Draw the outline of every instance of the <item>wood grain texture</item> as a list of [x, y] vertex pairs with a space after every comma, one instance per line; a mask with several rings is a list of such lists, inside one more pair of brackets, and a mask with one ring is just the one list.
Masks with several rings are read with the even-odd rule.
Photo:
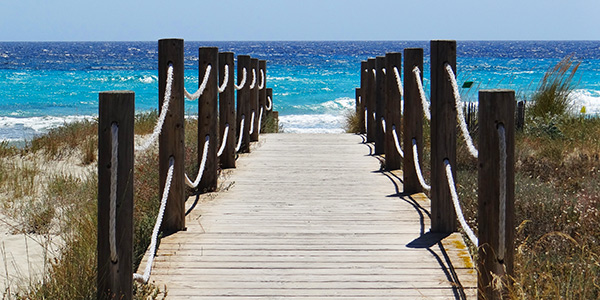
[[217, 193], [214, 199], [198, 204], [187, 217], [189, 229], [162, 239], [150, 281], [161, 286], [166, 285], [169, 299], [276, 299], [287, 298], [320, 299], [328, 297], [339, 299], [465, 299], [475, 295], [476, 273], [461, 236], [429, 233], [429, 200], [422, 194], [402, 196], [401, 172], [380, 172], [379, 160], [369, 155], [369, 148], [358, 135], [265, 134], [261, 138], [260, 146], [248, 154], [242, 155], [225, 183], [230, 189]]

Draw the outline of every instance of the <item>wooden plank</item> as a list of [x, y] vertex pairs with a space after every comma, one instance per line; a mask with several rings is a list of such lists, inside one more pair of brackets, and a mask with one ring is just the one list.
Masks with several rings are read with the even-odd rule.
[[178, 298], [205, 298], [236, 297], [248, 299], [293, 297], [310, 299], [327, 297], [415, 299], [420, 297], [461, 298], [464, 292], [472, 296], [476, 274], [472, 266], [466, 246], [454, 247], [462, 239], [453, 235], [445, 239], [450, 241], [445, 247], [444, 241], [426, 234], [429, 224], [429, 202], [421, 193], [402, 197], [401, 172], [380, 172], [378, 160], [369, 155], [369, 149], [357, 135], [336, 135], [265, 134], [251, 154], [241, 156], [237, 163], [237, 169], [228, 174], [229, 189], [215, 194], [210, 201], [200, 203], [187, 215], [188, 230], [163, 238], [150, 280], [161, 286], [167, 284], [168, 296]]

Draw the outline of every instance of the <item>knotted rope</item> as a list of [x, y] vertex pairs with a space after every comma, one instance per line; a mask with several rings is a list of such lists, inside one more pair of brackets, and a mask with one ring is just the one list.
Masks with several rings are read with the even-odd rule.
[[431, 186], [426, 183], [420, 167], [420, 164], [418, 154], [417, 144], [416, 139], [412, 139], [412, 141], [413, 147], [412, 145], [413, 159], [414, 165], [417, 175], [418, 180], [422, 187], [426, 190], [431, 190]]
[[253, 69], [252, 72], [252, 77], [253, 75], [252, 79], [253, 78], [251, 83], [249, 87], [250, 89], [254, 89], [257, 81], [256, 70], [257, 69]]
[[224, 65], [224, 79], [222, 84], [219, 88], [218, 86], [218, 91], [219, 93], [223, 93], [228, 85], [229, 77], [229, 65], [225, 64], [227, 65]]
[[171, 156], [169, 163], [169, 168], [168, 170], [160, 206], [156, 222], [154, 227], [150, 245], [150, 252], [146, 266], [143, 274], [133, 273], [133, 279], [144, 284], [148, 282], [150, 275], [153, 262], [154, 258], [155, 258], [158, 235], [162, 222], [171, 185], [173, 176], [174, 164], [174, 160]]
[[455, 104], [457, 112], [457, 118], [460, 126], [461, 132], [465, 141], [470, 154], [477, 159], [478, 156], [478, 151], [475, 147], [473, 143], [472, 139], [468, 131], [461, 103], [461, 99], [460, 94], [458, 89], [458, 85], [452, 68], [449, 64], [445, 64], [445, 68], [450, 81], [453, 88], [453, 92], [455, 100]]
[[403, 88], [400, 76], [399, 71], [397, 67], [394, 67], [394, 72], [398, 88], [400, 96], [403, 97]]
[[427, 119], [427, 120], [431, 120], [431, 116], [428, 101], [425, 95], [424, 89], [422, 83], [421, 76], [421, 72], [417, 65], [413, 69], [413, 70], [418, 88], [424, 114]]
[[448, 160], [444, 160], [446, 175], [448, 182], [449, 190], [450, 190], [454, 208], [460, 224], [463, 229], [471, 241], [475, 246], [478, 246], [478, 239], [475, 235], [472, 230], [468, 225], [466, 221], [462, 212], [458, 198], [450, 164]]
[[167, 79], [164, 98], [159, 117], [151, 135], [140, 147], [136, 147], [135, 151], [145, 151], [155, 142], [157, 138], [160, 134], [168, 111], [171, 98], [173, 79], [173, 65], [169, 64], [167, 72]]
[[197, 100], [203, 93], [206, 88], [210, 74], [212, 68], [210, 64], [208, 65], [207, 65], [203, 80], [200, 86], [196, 92], [192, 94], [190, 94], [184, 87], [184, 94], [187, 99], [192, 100]]
[[210, 138], [207, 134], [206, 137], [203, 149], [203, 154], [197, 175], [197, 176], [194, 182], [191, 181], [187, 174], [185, 174], [185, 184], [191, 188], [196, 188], [200, 182], [202, 178], [203, 173], [205, 169], [208, 152]]

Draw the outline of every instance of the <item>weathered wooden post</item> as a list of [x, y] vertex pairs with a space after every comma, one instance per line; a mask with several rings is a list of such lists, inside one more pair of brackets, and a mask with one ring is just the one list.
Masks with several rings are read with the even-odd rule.
[[250, 141], [255, 142], [259, 140], [259, 113], [260, 115], [259, 106], [259, 83], [260, 78], [259, 71], [259, 60], [255, 58], [251, 58], [251, 66], [252, 72], [249, 73], [251, 79], [250, 83], [254, 83], [255, 84], [250, 86], [250, 109], [251, 124]]
[[[245, 83], [237, 93], [237, 111], [238, 133], [238, 137], [241, 133], [242, 137], [241, 148], [238, 150], [243, 153], [250, 153], [250, 136], [249, 132], [251, 119], [250, 100], [250, 86], [252, 78], [251, 61], [251, 57], [247, 55], [238, 55], [237, 68], [237, 86], [241, 85], [243, 78], [243, 72], [246, 71], [246, 78]], [[241, 124], [243, 118], [244, 125]]]
[[372, 58], [367, 60], [367, 71], [365, 75], [367, 76], [365, 99], [367, 108], [366, 117], [367, 118], [366, 122], [367, 142], [375, 142], [375, 123], [374, 114], [376, 109], [376, 105], [375, 98], [376, 100], [375, 77], [375, 59]]
[[[132, 299], [133, 269], [132, 265], [133, 247], [133, 177], [134, 155], [134, 110], [135, 94], [131, 91], [113, 91], [99, 93], [98, 155], [98, 233], [97, 240], [97, 299]], [[116, 168], [116, 191], [112, 191], [112, 168]], [[113, 146], [117, 154], [113, 159]], [[113, 137], [118, 143], [113, 145]], [[111, 255], [111, 248], [116, 252]]]
[[360, 120], [360, 116], [362, 115], [364, 119], [364, 111], [362, 108], [362, 102], [361, 89], [359, 88], [355, 88], [355, 113], [359, 124], [357, 125], [359, 129], [357, 133], [362, 133], [362, 130], [360, 126], [361, 121]]
[[514, 203], [514, 168], [515, 92], [511, 90], [481, 90], [479, 94], [479, 147], [478, 166], [479, 170], [478, 181], [478, 215], [479, 251], [478, 269], [479, 273], [478, 282], [478, 299], [503, 299], [508, 298], [506, 289], [499, 291], [494, 288], [492, 282], [493, 278], [492, 274], [509, 284], [514, 273], [514, 232], [515, 228]]
[[361, 92], [360, 96], [361, 98], [360, 105], [357, 109], [358, 118], [359, 122], [360, 133], [362, 134], [366, 133], [365, 116], [366, 102], [367, 80], [368, 71], [367, 66], [367, 62], [362, 60], [360, 70], [361, 77], [360, 75], [360, 88]]
[[415, 160], [412, 149], [414, 140], [417, 146], [417, 155], [421, 161], [423, 158], [423, 111], [418, 86], [416, 82], [417, 78], [413, 71], [416, 66], [420, 71], [420, 79], [422, 83], [423, 59], [423, 48], [410, 48], [404, 50], [404, 92], [403, 141], [404, 157], [403, 161], [404, 191], [411, 194], [422, 192], [423, 189], [419, 181], [415, 166]]
[[[401, 168], [402, 157], [396, 148], [396, 142], [394, 138], [394, 130], [398, 139], [398, 146], [400, 146], [402, 129], [402, 97], [400, 87], [398, 80], [401, 80], [402, 53], [386, 53], [385, 66], [386, 72], [385, 81], [386, 101], [385, 114], [386, 118], [385, 139], [384, 145], [385, 147], [385, 164], [386, 170], [396, 170]], [[395, 74], [398, 73], [398, 78]]]
[[453, 169], [453, 177], [456, 178], [455, 170], [456, 162], [456, 126], [457, 114], [453, 90], [445, 67], [448, 63], [456, 73], [456, 41], [431, 41], [431, 187], [431, 232], [451, 233], [457, 230], [457, 220], [445, 171], [444, 160], [448, 160]]
[[374, 154], [379, 155], [385, 153], [385, 129], [382, 124], [384, 120], [387, 122], [385, 112], [387, 103], [386, 100], [385, 83], [386, 73], [384, 73], [385, 65], [385, 57], [376, 57], [375, 65], [376, 63], [375, 88], [376, 95], [375, 102], [375, 148]]
[[202, 161], [204, 145], [208, 138], [209, 144], [205, 167], [198, 187], [198, 191], [203, 192], [210, 192], [216, 190], [217, 186], [217, 172], [218, 168], [217, 157], [217, 151], [219, 147], [218, 127], [218, 76], [219, 72], [218, 53], [218, 48], [214, 47], [201, 47], [199, 50], [199, 76], [200, 84], [206, 74], [209, 65], [211, 68], [206, 86], [198, 101], [198, 165]]
[[171, 64], [173, 68], [173, 78], [169, 108], [159, 139], [159, 182], [160, 195], [163, 194], [171, 159], [173, 159], [174, 168], [172, 180], [161, 229], [165, 232], [173, 232], [185, 229], [185, 194], [184, 171], [184, 68], [184, 41], [180, 39], [164, 39], [159, 41], [159, 57], [158, 61], [159, 85], [159, 113], [164, 101], [167, 77], [167, 71]]
[[[225, 88], [219, 95], [219, 114], [220, 132], [219, 139], [222, 139], [225, 135], [225, 130], [228, 129], [227, 140], [222, 154], [220, 157], [221, 168], [225, 169], [230, 168], [235, 168], [235, 153], [236, 139], [235, 135], [237, 126], [236, 121], [234, 77], [234, 53], [230, 52], [225, 52], [223, 53], [219, 53], [219, 63], [218, 70], [225, 73], [223, 75], [219, 75], [219, 86], [222, 86], [225, 81], [227, 81]], [[224, 71], [227, 65], [228, 72], [224, 72]], [[227, 80], [224, 76], [228, 76]]]
[[259, 80], [257, 84], [260, 84], [259, 88], [258, 109], [258, 119], [260, 126], [258, 127], [262, 130], [263, 126], [266, 119], [266, 101], [267, 95], [266, 84], [267, 86], [266, 69], [267, 65], [266, 60], [259, 60], [259, 71], [257, 75], [259, 76], [258, 80]]

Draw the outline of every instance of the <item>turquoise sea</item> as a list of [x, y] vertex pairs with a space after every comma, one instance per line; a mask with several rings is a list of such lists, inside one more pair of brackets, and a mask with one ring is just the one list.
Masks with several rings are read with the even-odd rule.
[[[158, 108], [157, 60], [157, 41], [151, 42], [0, 42], [0, 140], [24, 140], [66, 122], [96, 116], [98, 108], [98, 91], [126, 89], [136, 92], [136, 109], [141, 112]], [[267, 60], [267, 86], [274, 89], [274, 107], [280, 112], [282, 124], [286, 132], [341, 132], [343, 115], [353, 108], [355, 87], [359, 86], [360, 62], [368, 58], [383, 55], [387, 52], [400, 52], [409, 47], [421, 47], [425, 49], [424, 86], [428, 87], [428, 41], [368, 41], [320, 42], [185, 42], [186, 76], [186, 88], [194, 91], [198, 84], [197, 72], [198, 46], [216, 46], [221, 51], [231, 51], [238, 55], [244, 54]], [[581, 64], [576, 77], [578, 84], [573, 99], [578, 110], [584, 105], [588, 114], [600, 113], [600, 41], [457, 41], [457, 70], [459, 81], [475, 81], [473, 88], [462, 91], [465, 101], [474, 101], [478, 89], [493, 88], [508, 88], [516, 90], [521, 99], [528, 99], [545, 72], [565, 56], [570, 55]], [[186, 110], [191, 114], [196, 113], [195, 102], [187, 101]]]

